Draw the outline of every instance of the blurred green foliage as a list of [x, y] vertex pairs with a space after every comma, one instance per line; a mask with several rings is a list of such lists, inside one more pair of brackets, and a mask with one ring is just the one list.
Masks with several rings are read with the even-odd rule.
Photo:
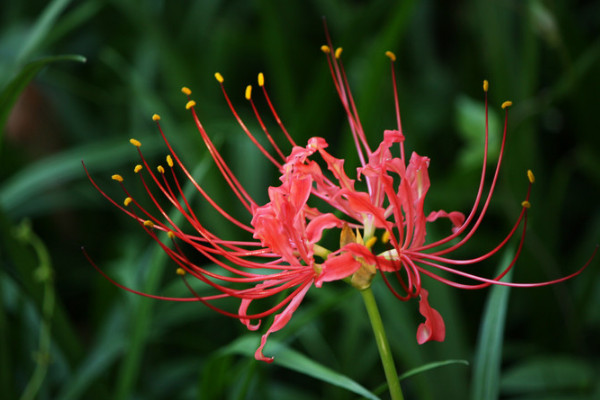
[[[155, 0], [7, 1], [0, 5], [0, 115], [1, 128], [0, 167], [0, 383], [3, 398], [84, 399], [356, 399], [358, 385], [373, 391], [384, 381], [371, 331], [357, 293], [342, 284], [312, 291], [286, 328], [274, 335], [266, 353], [281, 356], [281, 363], [267, 366], [252, 359], [256, 339], [240, 324], [196, 304], [162, 303], [117, 290], [93, 270], [80, 251], [82, 244], [106, 272], [128, 286], [163, 294], [187, 294], [172, 272], [174, 267], [138, 226], [101, 198], [84, 176], [81, 159], [109, 194], [121, 198], [109, 175], [118, 171], [128, 178], [137, 158], [127, 139], [139, 138], [149, 159], [162, 158], [165, 152], [149, 116], [159, 113], [170, 140], [207, 190], [228, 210], [243, 215], [219, 177], [184, 107], [181, 85], [192, 88], [202, 121], [253, 197], [266, 202], [266, 186], [276, 183], [277, 175], [238, 128], [212, 75], [221, 71], [237, 110], [255, 127], [242, 91], [262, 70], [279, 113], [298, 144], [315, 135], [327, 137], [334, 155], [345, 159], [348, 173], [358, 160], [320, 48], [324, 41], [321, 16], [326, 16], [335, 44], [344, 47], [344, 61], [362, 120], [372, 146], [395, 121], [386, 49], [396, 52], [399, 94], [408, 150], [431, 157], [429, 209], [468, 210], [476, 193], [483, 128], [481, 80], [490, 80], [490, 107], [494, 114], [507, 98], [515, 102], [509, 117], [509, 137], [499, 185], [486, 220], [463, 256], [470, 257], [490, 250], [502, 239], [516, 217], [526, 189], [526, 168], [536, 172], [525, 250], [514, 272], [513, 281], [530, 282], [552, 279], [570, 273], [586, 261], [600, 237], [600, 137], [597, 133], [597, 92], [600, 87], [600, 3], [592, 1], [544, 0], [387, 1]], [[491, 291], [465, 292], [427, 281], [431, 302], [443, 315], [448, 328], [447, 342], [416, 345], [417, 303], [400, 303], [379, 282], [374, 286], [401, 373], [435, 361], [467, 359], [471, 366], [451, 364], [409, 377], [402, 382], [407, 399], [465, 399], [471, 392], [471, 377], [483, 376], [472, 361], [495, 353], [499, 358], [491, 375], [502, 399], [599, 399], [600, 385], [592, 377], [600, 372], [600, 282], [597, 259], [582, 276], [555, 287], [511, 290], [506, 312], [485, 319], [483, 305]], [[476, 346], [482, 320], [482, 335], [494, 328], [503, 340], [501, 351]], [[205, 204], [198, 211], [221, 236], [235, 238], [236, 230], [217, 221]], [[501, 260], [499, 256], [480, 266], [477, 272], [491, 277]]]

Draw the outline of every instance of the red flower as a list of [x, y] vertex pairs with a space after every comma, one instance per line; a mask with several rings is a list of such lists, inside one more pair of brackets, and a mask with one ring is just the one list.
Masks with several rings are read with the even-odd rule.
[[[398, 128], [384, 132], [383, 139], [375, 151], [368, 145], [340, 59], [341, 49], [332, 52], [330, 46], [323, 46], [336, 89], [346, 112], [361, 164], [353, 180], [344, 171], [344, 160], [335, 158], [327, 150], [327, 141], [313, 136], [304, 147], [296, 145], [279, 118], [265, 89], [263, 75], [259, 73], [258, 82], [270, 111], [292, 147], [287, 158], [267, 129], [253, 102], [251, 85], [246, 90], [246, 96], [266, 137], [277, 155], [271, 155], [259, 142], [239, 117], [223, 86], [224, 80], [220, 73], [215, 75], [230, 108], [245, 134], [281, 173], [279, 187], [269, 187], [269, 202], [261, 207], [252, 199], [223, 159], [198, 118], [189, 88], [181, 89], [188, 97], [187, 105], [206, 146], [227, 185], [249, 214], [250, 225], [234, 217], [216, 203], [187, 170], [162, 131], [158, 114], [153, 116], [170, 154], [166, 158], [168, 168], [159, 165], [155, 173], [143, 156], [139, 140], [131, 139], [142, 161], [135, 169], [148, 193], [153, 210], [143, 206], [127, 190], [120, 175], [112, 176], [120, 184], [126, 196], [123, 205], [109, 197], [85, 171], [95, 188], [112, 203], [135, 220], [162, 248], [178, 266], [178, 272], [193, 296], [185, 298], [170, 298], [141, 292], [120, 285], [98, 269], [112, 283], [131, 292], [158, 299], [180, 301], [198, 301], [221, 313], [238, 319], [251, 330], [257, 330], [263, 317], [278, 313], [264, 335], [255, 356], [259, 360], [270, 362], [262, 353], [268, 336], [286, 325], [310, 288], [330, 281], [346, 279], [359, 289], [367, 288], [377, 270], [394, 295], [402, 300], [420, 297], [420, 312], [427, 320], [417, 328], [417, 342], [443, 341], [445, 334], [443, 318], [428, 304], [428, 292], [422, 288], [421, 273], [458, 288], [480, 288], [494, 284], [514, 286], [538, 286], [560, 282], [580, 273], [582, 269], [566, 277], [548, 282], [529, 284], [504, 283], [500, 280], [514, 264], [522, 248], [523, 234], [513, 260], [504, 272], [490, 279], [468, 274], [454, 267], [481, 262], [498, 252], [521, 226], [525, 230], [533, 174], [528, 170], [529, 187], [519, 215], [513, 227], [494, 249], [476, 258], [461, 261], [447, 256], [462, 246], [475, 234], [488, 208], [497, 180], [506, 138], [506, 117], [500, 154], [489, 190], [483, 195], [487, 161], [487, 81], [483, 84], [486, 94], [486, 124], [484, 158], [479, 188], [471, 211], [467, 217], [458, 212], [435, 211], [425, 214], [424, 201], [430, 185], [428, 174], [429, 159], [413, 152], [407, 164], [404, 154], [404, 136], [402, 132], [393, 64], [395, 57], [391, 52], [385, 53], [391, 60]], [[248, 234], [248, 240], [228, 240], [218, 237], [200, 221], [183, 193], [179, 179], [183, 175], [194, 186], [202, 197], [226, 220]], [[448, 218], [453, 226], [452, 233], [440, 240], [426, 244], [427, 224], [441, 218]], [[285, 292], [283, 300], [262, 312], [248, 312], [254, 301], [272, 297]], [[332, 251], [320, 244], [324, 232], [333, 229], [340, 231], [340, 248]], [[163, 205], [165, 200], [182, 215], [192, 229], [190, 233], [172, 220]], [[436, 275], [432, 270], [438, 269], [478, 281], [470, 286]], [[210, 295], [199, 295], [185, 279], [189, 275], [216, 291]], [[229, 296], [241, 300], [236, 313], [222, 309], [214, 303]], [[194, 264], [182, 250], [190, 247], [215, 265], [210, 266]], [[378, 253], [372, 251], [378, 237], [389, 246]], [[386, 277], [388, 273], [396, 276], [402, 293], [395, 289]], [[164, 199], [159, 201], [150, 188], [153, 184]], [[363, 182], [366, 192], [355, 189], [357, 180]], [[327, 166], [329, 173], [324, 173], [315, 157]]]
[[[418, 327], [417, 338], [419, 345], [430, 340], [443, 341], [445, 337], [445, 326], [441, 315], [429, 305], [427, 291], [422, 288], [421, 274], [458, 288], [467, 289], [479, 289], [494, 284], [516, 287], [529, 287], [549, 285], [566, 280], [581, 273], [591, 261], [596, 251], [581, 269], [565, 277], [551, 281], [534, 283], [503, 283], [501, 279], [513, 267], [522, 249], [527, 222], [527, 211], [531, 205], [529, 201], [531, 187], [535, 179], [532, 171], [527, 171], [529, 186], [519, 215], [512, 228], [496, 246], [485, 254], [469, 259], [455, 259], [448, 255], [468, 242], [477, 231], [486, 213], [496, 185], [506, 142], [509, 101], [503, 102], [502, 107], [506, 112], [500, 152], [491, 183], [487, 193], [483, 191], [486, 173], [488, 146], [488, 82], [484, 81], [486, 123], [484, 155], [479, 185], [473, 206], [467, 217], [459, 212], [434, 211], [426, 214], [424, 210], [424, 200], [430, 185], [428, 173], [429, 159], [413, 152], [407, 165], [404, 150], [404, 137], [401, 124], [394, 68], [395, 56], [392, 52], [385, 52], [391, 62], [397, 124], [397, 129], [385, 131], [383, 140], [374, 152], [368, 145], [354, 102], [340, 57], [342, 48], [332, 52], [330, 44], [321, 48], [328, 57], [329, 67], [340, 99], [345, 109], [362, 166], [357, 169], [357, 179], [364, 177], [367, 192], [354, 191], [354, 181], [348, 178], [342, 169], [343, 161], [336, 159], [326, 152], [324, 141], [312, 139], [318, 146], [319, 153], [338, 182], [326, 181], [318, 171], [316, 195], [355, 221], [353, 226], [362, 229], [362, 236], [346, 244], [338, 252], [352, 254], [356, 258], [380, 271], [385, 283], [396, 297], [402, 300], [420, 297], [419, 311], [427, 320]], [[495, 277], [487, 278], [460, 271], [457, 267], [482, 262], [497, 253], [518, 230], [522, 225], [522, 232], [515, 255], [505, 270]], [[427, 223], [433, 222], [440, 218], [448, 218], [452, 224], [452, 233], [442, 239], [426, 244]], [[435, 268], [476, 282], [469, 284], [460, 283], [435, 274]], [[381, 231], [381, 239], [393, 248], [376, 254], [370, 250]], [[402, 290], [398, 292], [388, 280], [386, 273], [392, 273], [397, 279]], [[398, 145], [399, 156], [392, 156], [392, 147], [394, 143]], [[363, 276], [356, 287], [371, 284]]]
[[[247, 129], [231, 106], [235, 116], [248, 136], [267, 157], [282, 170], [282, 186], [269, 188], [270, 203], [260, 207], [244, 189], [223, 159], [203, 127], [195, 111], [195, 101], [189, 100], [186, 106], [191, 112], [201, 136], [224, 179], [252, 218], [250, 226], [230, 215], [215, 202], [194, 179], [174, 151], [161, 128], [159, 115], [152, 116], [171, 154], [165, 158], [172, 177], [167, 179], [167, 169], [159, 165], [155, 173], [142, 154], [140, 142], [134, 139], [129, 140], [137, 148], [141, 161], [134, 170], [141, 180], [155, 209], [153, 212], [140, 204], [126, 189], [121, 175], [113, 175], [113, 179], [119, 182], [126, 196], [123, 205], [109, 197], [92, 178], [84, 165], [86, 173], [97, 190], [113, 204], [138, 222], [143, 229], [156, 241], [178, 266], [177, 273], [185, 278], [188, 274], [216, 290], [217, 294], [201, 296], [185, 281], [193, 296], [186, 298], [172, 298], [140, 292], [117, 283], [90, 261], [104, 276], [116, 285], [131, 292], [153, 298], [178, 301], [198, 301], [223, 314], [237, 318], [251, 330], [257, 330], [263, 317], [279, 312], [263, 337], [255, 358], [269, 362], [273, 359], [263, 356], [262, 350], [269, 335], [285, 326], [311, 286], [321, 287], [323, 283], [344, 278], [353, 274], [361, 266], [350, 253], [338, 254], [327, 257], [329, 252], [318, 245], [324, 230], [342, 226], [342, 221], [330, 213], [319, 213], [306, 205], [314, 184], [312, 176], [293, 170], [294, 163], [300, 163], [317, 149], [306, 150], [296, 147], [284, 165], [268, 154]], [[178, 174], [183, 174], [195, 187], [203, 198], [211, 204], [226, 220], [252, 235], [255, 240], [239, 241], [219, 238], [202, 224], [191, 207], [180, 185]], [[188, 233], [171, 219], [150, 188], [154, 184], [163, 197], [182, 214], [193, 229], [193, 233]], [[247, 313], [252, 301], [273, 297], [282, 292], [288, 293], [284, 299], [274, 306], [261, 312]], [[192, 248], [216, 265], [218, 269], [195, 264], [181, 251], [184, 245]], [[237, 313], [225, 311], [212, 303], [226, 297], [235, 297], [241, 300]], [[265, 129], [266, 134], [284, 162], [282, 153]], [[171, 243], [165, 243], [160, 232], [164, 232]], [[182, 92], [189, 96], [192, 91], [183, 87]], [[222, 75], [216, 74], [217, 80], [223, 85]], [[231, 105], [224, 88], [225, 99]], [[320, 257], [320, 262], [315, 261], [315, 255]], [[142, 174], [145, 169], [148, 179]], [[255, 325], [251, 320], [260, 320]], [[249, 89], [246, 96], [251, 99]]]

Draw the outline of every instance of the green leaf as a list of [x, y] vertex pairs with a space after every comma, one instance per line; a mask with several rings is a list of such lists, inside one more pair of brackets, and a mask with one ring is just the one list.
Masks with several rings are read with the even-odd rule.
[[86, 62], [85, 56], [77, 55], [62, 55], [56, 56], [46, 57], [26, 64], [18, 74], [4, 87], [0, 93], [0, 145], [5, 124], [8, 118], [10, 111], [17, 100], [20, 94], [40, 70], [47, 65], [56, 62], [67, 61]]
[[594, 385], [595, 377], [593, 368], [583, 360], [572, 357], [564, 356], [544, 356], [533, 359], [529, 359], [515, 366], [504, 373], [501, 382], [502, 393], [519, 394], [555, 391], [573, 391], [579, 393], [582, 391], [591, 391]]
[[69, 4], [73, 0], [53, 0], [43, 11], [33, 27], [29, 36], [24, 42], [18, 57], [18, 63], [22, 62], [30, 56], [48, 36], [49, 33], [54, 26], [56, 21], [61, 13]]
[[400, 375], [399, 378], [400, 381], [404, 380], [410, 377], [430, 370], [448, 365], [455, 364], [460, 364], [468, 366], [469, 362], [467, 360], [455, 359], [451, 359], [453, 360], [448, 360], [433, 362], [424, 365], [410, 370]]
[[[280, 344], [278, 345], [273, 341], [268, 352], [274, 356], [274, 364], [300, 373], [333, 385], [340, 387], [364, 397], [368, 399], [379, 400], [377, 396], [350, 378], [308, 358], [300, 353], [285, 346]], [[233, 354], [238, 354], [253, 357], [259, 341], [259, 338], [255, 335], [246, 335], [227, 346], [220, 353], [224, 355]]]
[[216, 400], [224, 397], [225, 389], [231, 385], [233, 379], [237, 378], [237, 375], [232, 375], [232, 355], [228, 355], [226, 356], [218, 356], [209, 358], [204, 365], [199, 376], [198, 387], [198, 398], [205, 400]]
[[[92, 174], [109, 171], [114, 171], [115, 165], [130, 160], [134, 152], [131, 145], [125, 140], [108, 139], [104, 141], [82, 146], [53, 155], [31, 164], [8, 179], [0, 187], [0, 205], [11, 217], [18, 217], [37, 213], [39, 208], [44, 206], [43, 202], [35, 201], [52, 188], [67, 182], [80, 179], [85, 177], [81, 162], [82, 158]], [[144, 150], [146, 154], [152, 154], [163, 149], [164, 144], [159, 137], [144, 139]]]
[[[471, 394], [471, 400], [492, 400], [498, 398], [504, 327], [507, 307], [511, 287], [496, 285], [490, 291], [484, 311], [484, 317], [480, 327], [479, 336], [474, 361], [474, 371], [472, 379]], [[508, 247], [504, 255], [498, 273], [504, 270], [512, 260], [514, 253], [514, 248]], [[510, 281], [512, 274], [512, 268], [501, 281]]]
[[[467, 360], [451, 359], [452, 360], [447, 360], [428, 363], [419, 367], [414, 368], [400, 375], [398, 378], [399, 381], [402, 381], [411, 377], [418, 374], [434, 369], [448, 365], [455, 364], [460, 364], [468, 366], [469, 364]], [[373, 393], [378, 394], [383, 393], [387, 388], [389, 384], [385, 383], [373, 390]]]
[[59, 400], [71, 400], [83, 398], [86, 392], [102, 374], [107, 374], [107, 372], [124, 352], [127, 344], [124, 335], [125, 313], [122, 307], [116, 306], [109, 315], [108, 320], [104, 322], [94, 344], [87, 349], [86, 358], [78, 364], [67, 382], [62, 388], [55, 398]]
[[[459, 96], [455, 102], [456, 116], [456, 127], [458, 132], [466, 143], [461, 152], [459, 158], [462, 167], [470, 169], [477, 169], [481, 168], [482, 151], [485, 143], [485, 107], [484, 103], [473, 100], [465, 96]], [[489, 136], [488, 163], [496, 162], [499, 151], [501, 127], [499, 119], [496, 113], [488, 109]]]

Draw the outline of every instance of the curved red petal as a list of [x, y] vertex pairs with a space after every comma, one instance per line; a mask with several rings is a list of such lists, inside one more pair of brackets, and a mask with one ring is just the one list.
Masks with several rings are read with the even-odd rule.
[[445, 337], [445, 324], [439, 312], [431, 307], [428, 302], [428, 293], [425, 289], [421, 289], [419, 311], [425, 317], [426, 321], [420, 324], [417, 331], [417, 343], [422, 344], [428, 341], [444, 341]]

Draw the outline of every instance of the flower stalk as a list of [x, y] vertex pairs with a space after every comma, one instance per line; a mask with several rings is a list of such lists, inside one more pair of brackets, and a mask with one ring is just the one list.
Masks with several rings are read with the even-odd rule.
[[400, 400], [404, 399], [401, 388], [391, 350], [385, 331], [372, 289], [370, 287], [360, 291], [366, 308], [373, 331], [387, 382], [390, 394], [392, 400]]

